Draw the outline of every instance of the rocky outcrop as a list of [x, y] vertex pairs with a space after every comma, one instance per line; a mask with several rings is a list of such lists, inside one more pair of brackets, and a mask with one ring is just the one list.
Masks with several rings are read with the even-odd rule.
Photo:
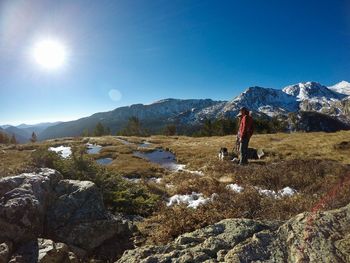
[[133, 250], [126, 251], [118, 263], [144, 262], [235, 262], [239, 263], [248, 262], [350, 262], [350, 204], [343, 208], [326, 212], [302, 213], [285, 222], [264, 222], [245, 219], [227, 219], [210, 226], [180, 236], [174, 241], [166, 245], [141, 247]]
[[[93, 182], [85, 181], [64, 180], [61, 174], [51, 169], [42, 169], [35, 173], [25, 173], [17, 176], [0, 178], [0, 262], [6, 262], [12, 253], [11, 262], [73, 262], [76, 258], [75, 254], [81, 257], [97, 253], [104, 245], [114, 239], [115, 250], [118, 250], [118, 235], [125, 246], [125, 237], [130, 235], [129, 225], [126, 221], [107, 212], [104, 206], [101, 194]], [[56, 260], [47, 259], [55, 255]]]

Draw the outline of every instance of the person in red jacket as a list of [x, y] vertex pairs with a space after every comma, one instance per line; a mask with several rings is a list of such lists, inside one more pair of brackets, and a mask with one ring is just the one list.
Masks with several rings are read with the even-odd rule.
[[251, 115], [249, 114], [249, 110], [245, 107], [244, 107], [240, 109], [240, 111], [239, 115], [241, 119], [240, 122], [238, 134], [239, 146], [240, 156], [240, 160], [239, 165], [244, 165], [248, 164], [248, 149], [249, 141], [254, 131], [253, 119]]

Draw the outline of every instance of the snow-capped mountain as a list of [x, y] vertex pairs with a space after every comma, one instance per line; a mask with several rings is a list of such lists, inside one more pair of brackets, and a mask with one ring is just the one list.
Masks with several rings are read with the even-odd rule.
[[244, 106], [249, 108], [252, 111], [263, 113], [271, 117], [280, 114], [284, 114], [298, 110], [298, 104], [293, 96], [287, 94], [281, 90], [266, 88], [259, 87], [250, 87], [240, 95], [231, 101], [227, 103], [223, 109], [223, 115], [231, 115], [230, 112], [237, 113], [240, 108]]
[[97, 113], [85, 118], [74, 121], [61, 123], [57, 125], [47, 128], [41, 135], [43, 139], [67, 136], [73, 136], [80, 135], [82, 131], [87, 129], [92, 132], [97, 122], [101, 122], [105, 126], [110, 128], [113, 133], [117, 132], [125, 126], [131, 116], [136, 116], [151, 133], [158, 132], [168, 124], [174, 124], [184, 127], [198, 127], [205, 119], [234, 118], [241, 107], [248, 107], [255, 115], [267, 117], [286, 116], [290, 113], [309, 112], [315, 112], [309, 119], [311, 120], [316, 113], [320, 116], [323, 114], [337, 119], [343, 123], [350, 123], [350, 96], [343, 94], [346, 89], [345, 82], [335, 88], [330, 89], [316, 82], [306, 82], [288, 86], [282, 89], [275, 89], [259, 87], [251, 87], [230, 101], [215, 101], [208, 99], [201, 100], [192, 99], [188, 100], [172, 99], [167, 99], [155, 102], [148, 105], [138, 104], [120, 108], [107, 112]]
[[346, 81], [342, 81], [334, 85], [329, 87], [329, 89], [338, 93], [339, 93], [350, 96], [350, 83]]
[[300, 83], [283, 88], [283, 92], [297, 98], [298, 101], [311, 100], [338, 100], [342, 99], [347, 96], [346, 95], [336, 92], [316, 82], [308, 82], [304, 83]]

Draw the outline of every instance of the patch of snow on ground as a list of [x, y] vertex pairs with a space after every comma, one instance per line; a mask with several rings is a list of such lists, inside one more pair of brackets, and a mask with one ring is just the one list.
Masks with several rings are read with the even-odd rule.
[[242, 192], [244, 189], [243, 187], [238, 185], [239, 184], [230, 184], [226, 186], [226, 188], [235, 192], [238, 193]]
[[283, 197], [286, 196], [291, 196], [297, 193], [298, 192], [294, 189], [290, 187], [286, 187], [282, 189], [283, 190], [278, 191], [278, 194]]
[[62, 158], [66, 158], [70, 157], [72, 153], [71, 148], [72, 147], [64, 146], [60, 146], [56, 147], [51, 147], [47, 150], [52, 151], [58, 153]]
[[190, 208], [196, 208], [201, 205], [208, 203], [213, 198], [204, 198], [203, 194], [201, 193], [192, 192], [192, 194], [182, 195], [177, 194], [169, 198], [169, 200], [167, 204], [167, 206], [170, 206], [183, 203], [183, 204], [187, 204], [187, 207]]
[[274, 190], [262, 189], [258, 187], [256, 187], [259, 193], [267, 196], [275, 198], [288, 197], [292, 196], [298, 192], [294, 189], [290, 187], [286, 187], [280, 190], [276, 193]]
[[163, 178], [152, 177], [147, 180], [152, 181], [158, 184], [161, 183], [162, 179]]
[[136, 183], [138, 183], [142, 180], [139, 178], [130, 178], [124, 177], [122, 178], [129, 182]]

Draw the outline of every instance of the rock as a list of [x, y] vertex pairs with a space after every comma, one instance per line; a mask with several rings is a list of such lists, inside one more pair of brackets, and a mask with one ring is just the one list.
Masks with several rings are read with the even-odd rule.
[[70, 256], [74, 258], [74, 254], [73, 253], [69, 253], [69, 249], [67, 245], [63, 243], [56, 243], [51, 240], [38, 238], [38, 246], [39, 250], [38, 257], [38, 262], [48, 263], [58, 262], [56, 263], [63, 262], [70, 262]]
[[88, 250], [94, 249], [102, 244], [106, 240], [110, 239], [115, 235], [124, 232], [128, 230], [128, 224], [121, 219], [111, 215], [106, 210], [103, 203], [102, 196], [93, 182], [85, 181], [61, 180], [55, 188], [57, 199], [48, 210], [46, 219], [48, 228], [47, 232], [58, 240]]
[[238, 262], [309, 262], [350, 262], [350, 204], [342, 208], [324, 212], [306, 212], [298, 215], [285, 222], [266, 222], [244, 219], [227, 219], [210, 226], [180, 236], [174, 241], [166, 245], [140, 247], [133, 250], [126, 251], [117, 262], [121, 263], [134, 262]]
[[19, 247], [15, 253], [11, 257], [10, 263], [18, 262], [33, 263], [78, 263], [79, 261], [73, 252], [69, 251], [69, 247], [63, 243], [56, 243], [52, 240], [39, 238], [39, 239], [28, 242]]
[[8, 177], [0, 179], [0, 208], [0, 241], [9, 240], [16, 242], [20, 242], [33, 239], [42, 234], [45, 215], [45, 211], [52, 197], [52, 186], [56, 184], [62, 177], [60, 174], [53, 170], [49, 169], [42, 169], [39, 173], [33, 174], [22, 174], [18, 176]]
[[11, 255], [13, 246], [12, 242], [7, 242], [9, 241], [0, 244], [0, 263], [6, 263], [8, 262]]
[[[190, 233], [183, 234], [174, 241], [169, 244], [161, 246], [148, 246], [142, 247], [132, 250], [126, 251], [123, 256], [118, 262], [149, 262], [149, 256], [153, 258], [153, 262], [202, 262], [206, 260], [217, 260], [219, 251], [221, 251], [219, 256], [222, 258], [222, 251], [231, 249], [234, 246], [250, 237], [255, 233], [267, 229], [273, 229], [278, 226], [274, 223], [267, 224], [263, 222], [250, 220], [251, 219], [227, 219], [210, 226], [195, 231]], [[175, 260], [166, 261], [167, 258], [171, 259], [175, 257], [179, 259]]]
[[[51, 169], [42, 169], [34, 173], [25, 173], [17, 176], [7, 177], [0, 179], [0, 242], [12, 242], [19, 246], [16, 252], [16, 256], [12, 257], [12, 262], [20, 262], [24, 257], [26, 261], [40, 259], [44, 263], [49, 255], [55, 254], [58, 259], [65, 258], [63, 262], [68, 262], [77, 256], [72, 250], [77, 252], [79, 258], [92, 254], [99, 255], [99, 249], [103, 244], [108, 243], [108, 248], [121, 253], [119, 247], [131, 248], [127, 241], [131, 233], [127, 220], [112, 215], [105, 209], [101, 193], [94, 183], [87, 181], [64, 180], [61, 174]], [[111, 253], [104, 248], [103, 253], [115, 256], [115, 252]], [[5, 244], [3, 250], [3, 258], [7, 257]], [[37, 241], [38, 237], [48, 238]], [[110, 240], [114, 242], [112, 247]], [[62, 262], [50, 260], [50, 262]], [[74, 249], [68, 250], [69, 246]]]

